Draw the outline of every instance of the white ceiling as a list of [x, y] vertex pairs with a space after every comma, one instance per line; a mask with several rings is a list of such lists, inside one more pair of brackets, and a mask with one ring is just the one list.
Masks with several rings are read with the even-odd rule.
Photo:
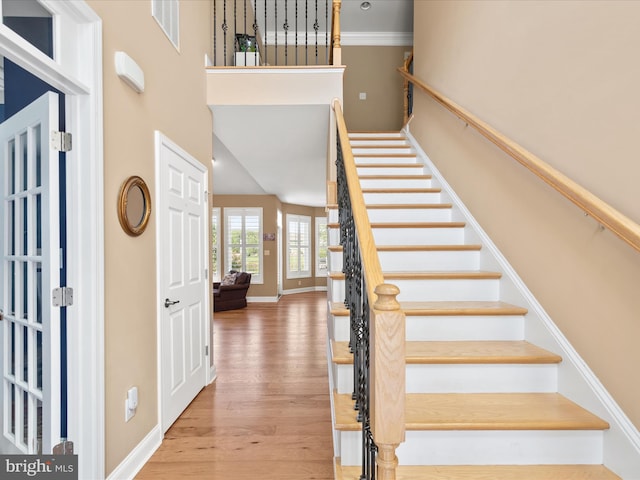
[[[274, 105], [270, 106], [211, 106], [214, 119], [214, 158], [213, 193], [241, 195], [274, 194], [283, 202], [309, 206], [325, 206], [327, 147], [329, 120], [329, 105], [288, 106]], [[368, 0], [372, 7], [366, 11], [360, 9], [361, 0], [342, 0], [341, 17], [342, 44], [347, 45], [376, 45], [393, 44], [394, 39], [412, 39], [413, 23], [413, 0]], [[289, 12], [288, 23], [292, 25], [297, 1], [299, 14], [304, 18], [305, 2], [310, 16], [309, 26], [315, 21], [315, 0], [289, 0], [285, 3]], [[324, 0], [318, 0], [320, 31], [324, 32]], [[282, 29], [285, 0], [278, 0], [278, 24]], [[258, 1], [258, 23], [264, 23], [264, 2]], [[267, 24], [274, 25], [274, 19], [269, 16]], [[267, 4], [273, 5], [276, 0], [267, 0]], [[329, 18], [331, 15], [331, 0], [329, 0]]]
[[214, 119], [214, 161], [213, 194], [241, 194], [245, 195], [274, 194], [283, 202], [301, 205], [325, 206], [327, 144], [329, 121], [329, 105], [311, 105], [307, 106], [222, 106], [212, 107]]

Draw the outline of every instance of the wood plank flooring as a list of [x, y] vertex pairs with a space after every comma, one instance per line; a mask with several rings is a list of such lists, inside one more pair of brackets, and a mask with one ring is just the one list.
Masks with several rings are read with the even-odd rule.
[[214, 356], [218, 376], [216, 381], [204, 389], [167, 432], [163, 443], [137, 476], [139, 480], [188, 478], [223, 480], [333, 480], [333, 453], [326, 351], [326, 329], [327, 307], [326, 292], [286, 295], [277, 303], [251, 303], [246, 309], [214, 313]]

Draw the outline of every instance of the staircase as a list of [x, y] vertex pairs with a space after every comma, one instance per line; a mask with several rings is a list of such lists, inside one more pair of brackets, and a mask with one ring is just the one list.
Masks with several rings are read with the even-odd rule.
[[[506, 277], [503, 265], [462, 205], [446, 191], [402, 132], [351, 133], [349, 137], [385, 281], [400, 287], [398, 299], [406, 317], [406, 441], [398, 447], [397, 480], [518, 479], [554, 480], [567, 479], [621, 479], [604, 465], [605, 438], [609, 433], [610, 423], [561, 394], [560, 383], [575, 369], [563, 359], [561, 346], [549, 332], [537, 311], [532, 313], [527, 294], [518, 291], [518, 283]], [[361, 425], [356, 420], [353, 399], [353, 358], [348, 346], [350, 335], [349, 313], [344, 306], [345, 297], [337, 206], [329, 205], [330, 248], [329, 307], [330, 384], [333, 391], [333, 409], [336, 480], [359, 480], [361, 472]]]

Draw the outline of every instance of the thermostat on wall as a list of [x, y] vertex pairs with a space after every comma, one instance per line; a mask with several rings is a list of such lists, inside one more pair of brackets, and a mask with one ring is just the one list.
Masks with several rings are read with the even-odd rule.
[[144, 90], [144, 74], [142, 70], [135, 61], [124, 52], [115, 52], [115, 66], [117, 75], [138, 93], [142, 93]]

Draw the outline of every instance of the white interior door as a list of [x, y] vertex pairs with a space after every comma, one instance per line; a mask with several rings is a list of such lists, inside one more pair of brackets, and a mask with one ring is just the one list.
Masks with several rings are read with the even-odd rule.
[[50, 146], [50, 131], [57, 130], [58, 116], [58, 96], [50, 91], [0, 125], [0, 169], [2, 173], [0, 184], [0, 222], [2, 226], [0, 238], [0, 305], [5, 317], [0, 323], [0, 394], [2, 411], [0, 415], [0, 453], [50, 453], [60, 434], [60, 310], [51, 306], [51, 291], [60, 281], [59, 201], [58, 155]]
[[206, 384], [208, 363], [205, 349], [208, 336], [209, 302], [207, 241], [208, 237], [207, 172], [204, 166], [161, 134], [156, 131], [156, 153], [158, 165], [158, 205], [157, 209], [158, 227], [158, 288], [160, 304], [159, 314], [161, 395], [162, 427], [165, 432]]

